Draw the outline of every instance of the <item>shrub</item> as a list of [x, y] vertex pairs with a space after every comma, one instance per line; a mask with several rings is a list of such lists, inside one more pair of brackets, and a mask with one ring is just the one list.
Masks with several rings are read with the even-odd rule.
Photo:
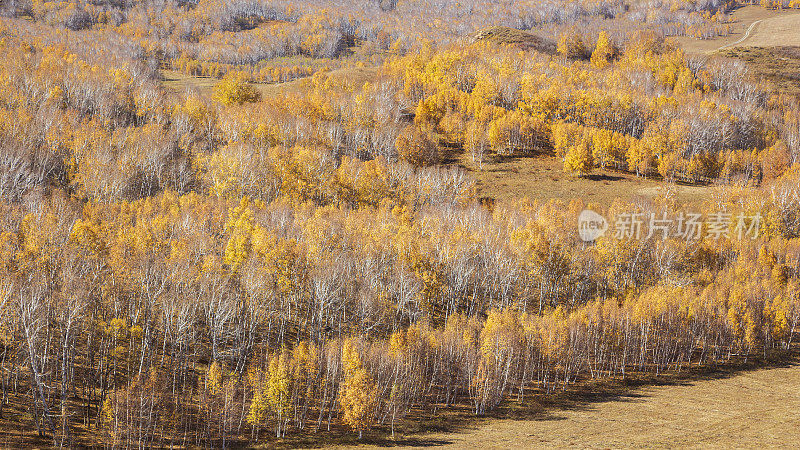
[[243, 72], [232, 72], [225, 75], [225, 77], [215, 86], [214, 91], [213, 99], [227, 106], [235, 104], [240, 105], [246, 103], [259, 101], [261, 95], [250, 82], [249, 76]]

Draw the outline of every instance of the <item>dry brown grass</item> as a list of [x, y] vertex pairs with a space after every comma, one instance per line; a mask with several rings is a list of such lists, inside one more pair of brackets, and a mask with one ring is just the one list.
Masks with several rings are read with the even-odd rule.
[[[182, 91], [187, 89], [194, 90], [202, 95], [210, 98], [213, 93], [213, 87], [220, 81], [211, 77], [187, 75], [173, 70], [162, 70], [163, 82], [164, 86], [171, 90]], [[330, 71], [329, 74], [336, 83], [362, 85], [366, 82], [375, 78], [377, 67], [349, 67]], [[264, 97], [268, 97], [293, 92], [302, 92], [310, 76], [283, 83], [254, 83], [255, 87]]]
[[736, 46], [764, 47], [783, 46], [800, 46], [800, 14], [796, 11], [788, 11], [776, 16], [763, 19], [754, 26], [748, 37]]
[[161, 74], [163, 78], [162, 83], [166, 88], [175, 91], [194, 90], [203, 95], [210, 96], [213, 90], [213, 86], [220, 80], [211, 77], [186, 75], [178, 71], [172, 70], [162, 69]]
[[546, 53], [554, 54], [556, 50], [556, 46], [554, 42], [550, 40], [529, 32], [502, 26], [495, 26], [478, 31], [472, 38], [473, 42], [482, 41], [502, 45], [510, 45], [518, 47], [525, 50], [535, 50]]
[[745, 40], [735, 46], [756, 45], [765, 45], [758, 42], [774, 41], [778, 42], [769, 45], [800, 45], [796, 44], [780, 43], [786, 40], [800, 40], [800, 14], [793, 11], [786, 11], [782, 12], [766, 9], [759, 6], [751, 5], [736, 9], [731, 15], [734, 21], [733, 26], [733, 31], [730, 35], [712, 39], [697, 39], [689, 37], [677, 37], [674, 41], [688, 53], [699, 54], [711, 54], [723, 47], [733, 44], [744, 38], [747, 31], [754, 22], [761, 21], [753, 27]]
[[727, 49], [720, 52], [722, 56], [741, 59], [746, 62], [752, 71], [753, 78], [757, 80], [763, 80], [771, 84], [776, 90], [787, 94], [800, 96], [800, 47], [773, 47], [769, 48], [759, 47], [738, 47], [731, 49]]
[[[469, 171], [477, 181], [478, 196], [491, 198], [500, 203], [505, 203], [526, 197], [531, 200], [547, 201], [551, 199], [569, 200], [579, 198], [588, 204], [593, 202], [608, 207], [616, 197], [625, 200], [634, 200], [638, 198], [653, 198], [662, 194], [666, 184], [657, 179], [637, 177], [635, 174], [607, 169], [596, 169], [590, 176], [583, 178], [563, 172], [563, 163], [558, 157], [543, 155], [528, 157], [518, 157], [486, 158], [482, 169], [472, 162], [468, 155], [458, 155], [458, 164]], [[678, 203], [695, 203], [709, 198], [712, 188], [704, 185], [680, 185], [672, 184], [668, 187], [674, 192]]]
[[[509, 418], [497, 418], [474, 422], [471, 427], [457, 430], [398, 437], [399, 448], [430, 446], [453, 448], [560, 448], [567, 447], [590, 448], [772, 448], [776, 447], [793, 448], [800, 440], [800, 365], [789, 364], [760, 370], [725, 370], [710, 372], [696, 372], [683, 377], [634, 382], [630, 385], [587, 384], [552, 397], [541, 404], [538, 412], [520, 420]], [[381, 448], [393, 444], [389, 441], [380, 443]]]

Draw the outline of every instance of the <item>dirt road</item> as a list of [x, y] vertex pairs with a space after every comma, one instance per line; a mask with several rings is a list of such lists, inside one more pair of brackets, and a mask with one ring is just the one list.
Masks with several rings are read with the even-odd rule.
[[688, 36], [672, 38], [689, 54], [711, 54], [723, 49], [741, 46], [760, 46], [764, 47], [800, 45], [800, 13], [793, 10], [780, 12], [766, 9], [756, 5], [749, 5], [736, 9], [732, 14], [734, 31], [729, 35], [712, 39], [703, 40]]
[[764, 20], [762, 18], [761, 20], [757, 20], [750, 25], [747, 29], [743, 37], [736, 41], [732, 43], [722, 46], [717, 50], [721, 50], [726, 48], [733, 47], [741, 43], [750, 37], [751, 33], [756, 26]]

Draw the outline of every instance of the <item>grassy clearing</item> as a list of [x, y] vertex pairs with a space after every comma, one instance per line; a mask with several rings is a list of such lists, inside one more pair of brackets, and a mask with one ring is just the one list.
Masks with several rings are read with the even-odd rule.
[[[206, 97], [212, 97], [214, 87], [219, 80], [211, 77], [187, 75], [173, 70], [162, 70], [163, 84], [166, 88], [176, 91], [193, 90]], [[377, 72], [377, 67], [351, 67], [333, 70], [328, 73], [336, 82], [344, 84], [363, 84], [368, 81], [374, 79]], [[302, 92], [310, 77], [305, 77], [291, 81], [280, 83], [254, 83], [255, 88], [265, 97], [274, 96], [294, 92]]]
[[[677, 37], [673, 40], [689, 54], [712, 54], [722, 47], [733, 44], [741, 40], [754, 22], [761, 21], [751, 31], [746, 40], [741, 42], [742, 46], [764, 30], [770, 29], [770, 27], [762, 28], [765, 22], [775, 19], [782, 19], [787, 18], [791, 15], [798, 15], [794, 12], [781, 12], [773, 10], [768, 10], [758, 5], [749, 5], [736, 9], [731, 15], [733, 22], [733, 32], [729, 35], [712, 39], [702, 40], [691, 37]], [[800, 37], [800, 24], [795, 26], [793, 33]], [[800, 15], [794, 19], [796, 24], [800, 19]]]
[[212, 95], [213, 87], [219, 80], [211, 77], [187, 75], [181, 72], [173, 70], [162, 69], [161, 72], [163, 78], [162, 83], [167, 89], [175, 91], [193, 90], [202, 95], [208, 96]]
[[772, 17], [764, 19], [754, 26], [751, 32], [746, 39], [741, 42], [738, 46], [764, 47], [785, 46], [800, 46], [800, 13], [793, 11], [788, 11]]
[[[187, 90], [194, 91], [203, 96], [210, 98], [213, 94], [214, 86], [220, 81], [212, 77], [187, 75], [177, 71], [169, 70], [162, 70], [163, 82], [164, 86], [175, 91], [182, 91]], [[264, 96], [272, 96], [294, 91], [299, 91], [302, 87], [303, 78], [291, 81], [280, 83], [255, 83], [254, 85], [259, 92]]]
[[790, 447], [800, 440], [800, 367], [796, 358], [773, 360], [769, 368], [759, 369], [754, 362], [710, 370], [695, 369], [683, 375], [671, 375], [605, 383], [584, 382], [549, 397], [539, 396], [522, 407], [510, 407], [491, 418], [471, 421], [463, 428], [398, 437], [395, 441], [388, 440], [369, 443], [358, 448], [437, 446], [451, 448], [536, 448], [540, 447], [619, 448], [642, 447], [671, 448], [697, 447], [708, 448], [751, 448]]
[[609, 206], [616, 197], [624, 200], [651, 199], [664, 194], [664, 189], [670, 189], [675, 196], [678, 203], [696, 203], [709, 198], [713, 188], [708, 186], [696, 185], [666, 184], [657, 179], [646, 179], [630, 173], [605, 169], [597, 169], [588, 177], [582, 178], [564, 172], [562, 159], [552, 156], [487, 158], [481, 170], [468, 155], [459, 155], [458, 164], [468, 170], [476, 180], [479, 196], [491, 198], [498, 202], [503, 203], [526, 197], [532, 200], [546, 201], [552, 199], [569, 200], [579, 198], [585, 202]]

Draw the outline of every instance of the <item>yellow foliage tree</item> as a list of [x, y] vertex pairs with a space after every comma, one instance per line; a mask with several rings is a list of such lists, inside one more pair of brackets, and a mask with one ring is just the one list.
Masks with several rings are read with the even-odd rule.
[[425, 166], [437, 164], [441, 161], [441, 157], [438, 146], [433, 137], [432, 132], [425, 127], [421, 128], [417, 127], [409, 126], [402, 131], [398, 136], [395, 143], [399, 156], [403, 159], [416, 166]]
[[557, 52], [568, 58], [574, 58], [578, 59], [586, 57], [587, 50], [582, 38], [576, 30], [572, 30], [562, 33], [557, 44]]
[[374, 419], [374, 415], [377, 398], [377, 390], [374, 382], [369, 374], [363, 366], [361, 358], [351, 339], [344, 343], [342, 354], [342, 362], [344, 369], [344, 379], [341, 386], [339, 401], [343, 415], [343, 419], [353, 430], [358, 432], [360, 440], [363, 435], [363, 431], [369, 427]]
[[270, 416], [274, 418], [276, 435], [279, 438], [285, 435], [286, 425], [291, 407], [291, 384], [290, 355], [289, 351], [284, 349], [280, 354], [273, 354], [270, 359], [266, 374], [260, 370], [251, 371], [248, 375], [249, 381], [254, 390], [254, 394], [247, 417], [248, 423], [257, 426], [263, 424]]
[[615, 54], [615, 48], [607, 32], [603, 31], [599, 34], [596, 46], [591, 56], [591, 63], [599, 68], [603, 68], [607, 66]]
[[207, 372], [206, 379], [206, 387], [211, 394], [215, 395], [219, 392], [222, 387], [223, 377], [223, 370], [221, 365], [215, 360], [209, 367]]
[[235, 105], [258, 101], [260, 98], [260, 94], [250, 82], [249, 76], [243, 72], [230, 72], [215, 86], [214, 90], [213, 99], [226, 106]]
[[586, 176], [594, 169], [594, 158], [587, 142], [584, 141], [570, 148], [564, 161], [564, 171], [571, 173], [577, 173], [581, 176]]

